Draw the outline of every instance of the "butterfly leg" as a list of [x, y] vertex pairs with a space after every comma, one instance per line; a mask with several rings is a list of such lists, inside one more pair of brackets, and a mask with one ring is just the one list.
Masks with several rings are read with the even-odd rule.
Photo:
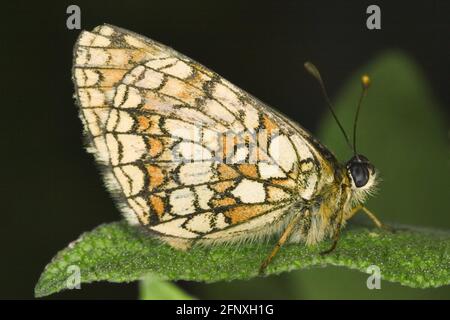
[[302, 216], [301, 214], [297, 214], [287, 226], [285, 230], [283, 232], [277, 243], [270, 254], [263, 262], [260, 267], [259, 272], [259, 274], [264, 274], [266, 268], [276, 255], [282, 246], [289, 238], [292, 233], [292, 232]]
[[[349, 215], [346, 217], [346, 221], [347, 220], [354, 216], [358, 211], [362, 210], [372, 221], [378, 228], [384, 229], [388, 231], [392, 232], [396, 231], [393, 228], [382, 223], [370, 210], [365, 207], [361, 205], [356, 206], [358, 207], [353, 208]], [[328, 249], [322, 252], [321, 251], [321, 255], [325, 255], [331, 253], [336, 247], [339, 239], [342, 222], [343, 215], [341, 215], [341, 219], [339, 223], [335, 233], [333, 237], [333, 242], [332, 246]]]
[[354, 215], [360, 210], [362, 210], [372, 221], [378, 228], [384, 229], [388, 231], [393, 232], [394, 230], [393, 228], [384, 224], [367, 208], [361, 205], [357, 206], [358, 207], [353, 208], [347, 219], [349, 219]]
[[343, 215], [341, 210], [341, 213], [339, 217], [339, 221], [335, 232], [333, 236], [333, 241], [332, 246], [328, 249], [319, 253], [322, 255], [325, 255], [330, 253], [336, 249], [340, 236], [340, 230], [342, 225]]

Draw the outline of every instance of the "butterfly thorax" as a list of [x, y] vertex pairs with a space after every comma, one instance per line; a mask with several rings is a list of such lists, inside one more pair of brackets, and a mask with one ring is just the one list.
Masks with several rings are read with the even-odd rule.
[[[304, 242], [311, 245], [319, 242], [325, 238], [331, 237], [342, 225], [341, 221], [341, 217], [345, 217], [347, 211], [351, 211], [351, 193], [350, 182], [343, 166], [336, 161], [326, 161], [322, 159], [320, 162], [321, 168], [320, 174], [321, 178], [319, 182], [314, 196], [306, 202], [300, 212], [304, 217], [300, 222], [298, 228], [291, 238], [291, 242]], [[304, 202], [305, 198], [299, 201], [299, 203]], [[333, 158], [335, 157], [330, 153]]]
[[375, 192], [377, 183], [377, 173], [375, 169], [365, 157], [360, 155], [355, 156], [344, 165], [337, 162], [333, 154], [317, 141], [314, 142], [321, 147], [321, 155], [325, 154], [327, 158], [320, 158], [322, 185], [318, 188], [314, 197], [309, 201], [310, 205], [305, 211], [308, 218], [303, 221], [297, 238], [303, 239], [307, 244], [314, 244], [327, 237], [333, 236], [337, 230], [345, 226], [346, 221], [351, 217], [354, 208], [364, 203], [368, 196]]

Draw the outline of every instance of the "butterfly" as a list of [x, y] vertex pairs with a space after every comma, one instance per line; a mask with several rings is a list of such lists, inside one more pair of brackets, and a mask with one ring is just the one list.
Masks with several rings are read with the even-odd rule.
[[[313, 245], [327, 238], [334, 238], [332, 250], [336, 245], [340, 231], [348, 219], [362, 208], [378, 226], [382, 226], [378, 219], [361, 204], [377, 184], [377, 172], [367, 158], [356, 153], [346, 164], [340, 164], [330, 151], [301, 126], [200, 64], [168, 47], [137, 34], [111, 25], [101, 25], [90, 31], [82, 31], [74, 47], [73, 74], [76, 101], [79, 107], [79, 115], [83, 123], [88, 152], [92, 153], [100, 166], [105, 183], [127, 221], [133, 225], [140, 226], [156, 237], [178, 249], [187, 249], [196, 244], [240, 243], [247, 241], [259, 241], [278, 234], [279, 240], [259, 269], [262, 273], [286, 241]], [[317, 69], [310, 63], [306, 68], [322, 83]]]

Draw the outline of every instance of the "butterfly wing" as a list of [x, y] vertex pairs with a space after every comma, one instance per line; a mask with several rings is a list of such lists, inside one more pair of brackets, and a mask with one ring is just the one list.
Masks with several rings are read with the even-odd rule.
[[319, 186], [323, 161], [309, 134], [299, 126], [203, 66], [168, 47], [128, 31], [109, 25], [102, 25], [89, 32], [82, 32], [74, 48], [73, 75], [80, 112], [88, 142], [88, 149], [102, 166], [106, 183], [128, 221], [164, 236], [186, 239], [231, 239], [253, 234], [262, 234], [271, 226], [281, 225], [294, 204], [313, 198]]

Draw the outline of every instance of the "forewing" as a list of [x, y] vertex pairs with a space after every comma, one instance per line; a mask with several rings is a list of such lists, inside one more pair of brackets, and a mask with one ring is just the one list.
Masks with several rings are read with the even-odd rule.
[[133, 224], [140, 224], [163, 235], [182, 238], [218, 238], [262, 228], [282, 219], [292, 203], [312, 198], [317, 188], [320, 172], [316, 153], [305, 131], [248, 94], [201, 65], [161, 44], [117, 27], [102, 25], [89, 32], [82, 32], [75, 46], [73, 74], [81, 117], [89, 144], [89, 150], [104, 167], [103, 173], [108, 187], [113, 193], [126, 218]]

